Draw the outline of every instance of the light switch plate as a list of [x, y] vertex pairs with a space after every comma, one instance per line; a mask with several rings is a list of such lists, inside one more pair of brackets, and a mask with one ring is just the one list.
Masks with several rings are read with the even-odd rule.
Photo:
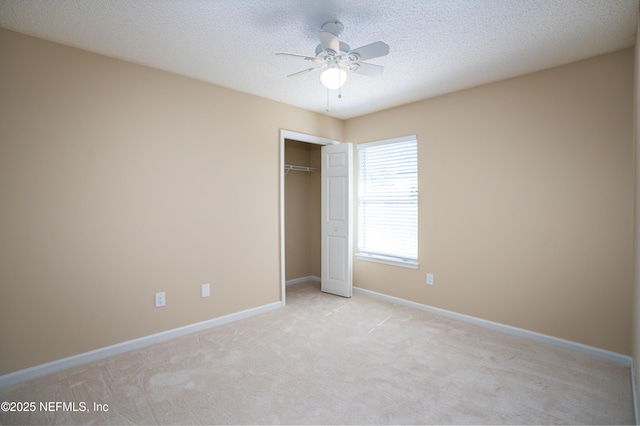
[[201, 297], [204, 298], [209, 297], [210, 295], [210, 284], [208, 283], [206, 283], [201, 285]]

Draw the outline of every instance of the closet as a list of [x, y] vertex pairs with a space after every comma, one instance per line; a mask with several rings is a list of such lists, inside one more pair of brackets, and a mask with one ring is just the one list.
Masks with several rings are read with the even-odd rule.
[[307, 143], [286, 139], [284, 158], [285, 167], [284, 190], [285, 254], [285, 281], [289, 283], [295, 280], [308, 278], [319, 279], [321, 275], [321, 146], [313, 143]]

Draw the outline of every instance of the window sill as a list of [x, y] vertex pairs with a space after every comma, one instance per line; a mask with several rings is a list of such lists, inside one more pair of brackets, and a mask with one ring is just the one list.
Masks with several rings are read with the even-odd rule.
[[414, 269], [418, 269], [419, 265], [416, 260], [403, 260], [396, 258], [378, 255], [366, 254], [358, 253], [355, 257], [359, 260], [367, 261], [377, 263], [387, 264], [389, 265], [402, 267]]

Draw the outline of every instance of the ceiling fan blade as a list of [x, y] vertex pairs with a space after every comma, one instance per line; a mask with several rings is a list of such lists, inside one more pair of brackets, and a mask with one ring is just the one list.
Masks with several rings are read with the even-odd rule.
[[317, 58], [302, 55], [286, 53], [276, 53], [277, 56], [286, 56], [297, 57], [302, 58], [306, 60], [314, 60]]
[[350, 70], [355, 73], [373, 77], [381, 75], [384, 71], [384, 67], [379, 65], [372, 64], [360, 62], [350, 66]]
[[[364, 61], [375, 58], [387, 55], [389, 52], [389, 46], [385, 43], [381, 41], [378, 41], [352, 50], [348, 53], [347, 57], [354, 61]], [[351, 59], [353, 54], [357, 59]]]
[[311, 68], [294, 73], [287, 76], [288, 77], [294, 77], [302, 75], [318, 69], [322, 67], [313, 67]]
[[340, 46], [339, 37], [335, 34], [328, 31], [320, 31], [319, 36], [323, 50], [328, 53], [332, 53], [336, 55], [340, 53]]

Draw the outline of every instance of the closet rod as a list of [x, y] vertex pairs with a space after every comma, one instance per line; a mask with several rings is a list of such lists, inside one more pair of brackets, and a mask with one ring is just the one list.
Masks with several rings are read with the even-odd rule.
[[285, 175], [290, 171], [295, 171], [314, 172], [318, 172], [319, 170], [320, 169], [305, 166], [287, 165], [284, 166], [286, 173], [285, 171]]

